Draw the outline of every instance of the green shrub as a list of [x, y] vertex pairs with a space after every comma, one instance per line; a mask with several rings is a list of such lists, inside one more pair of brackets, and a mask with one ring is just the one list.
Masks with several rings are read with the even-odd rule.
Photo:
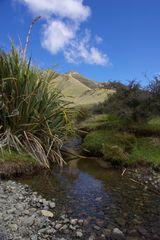
[[80, 122], [85, 120], [90, 117], [90, 113], [91, 115], [89, 108], [84, 106], [80, 106], [76, 111], [75, 109], [75, 118], [76, 122]]
[[117, 142], [118, 145], [123, 147], [125, 151], [130, 152], [133, 147], [136, 141], [136, 137], [132, 134], [130, 134], [126, 132], [118, 132], [114, 134], [115, 141], [114, 139], [113, 143], [114, 141]]
[[106, 100], [103, 104], [103, 112], [117, 116], [120, 119], [124, 121], [129, 125], [135, 122], [139, 122], [146, 121], [146, 120], [150, 115], [150, 95], [149, 91], [142, 89], [140, 85], [134, 81], [131, 81], [127, 86], [123, 85], [121, 85], [117, 88], [115, 93], [110, 96], [108, 100]]
[[0, 51], [0, 147], [3, 148], [13, 149], [19, 151], [24, 151], [28, 153], [42, 164], [49, 167], [49, 160], [58, 162], [62, 165], [63, 160], [60, 154], [60, 150], [62, 143], [62, 139], [66, 133], [66, 129], [70, 129], [70, 124], [68, 110], [65, 103], [62, 98], [61, 94], [55, 89], [52, 83], [53, 74], [46, 72], [45, 73], [31, 66], [31, 60], [25, 62], [20, 53], [15, 48], [13, 44], [12, 46], [11, 52], [7, 53]]
[[93, 131], [86, 135], [85, 139], [84, 137], [83, 148], [84, 148], [94, 155], [102, 155], [102, 145], [106, 140], [107, 136], [105, 131], [97, 130], [99, 131]]
[[120, 148], [122, 148], [124, 152], [128, 152], [131, 151], [136, 139], [134, 135], [123, 132], [118, 132], [106, 130], [105, 129], [103, 130], [99, 130], [90, 132], [84, 139], [83, 146], [85, 148], [92, 153], [97, 155], [99, 154], [103, 155], [104, 153], [102, 146], [106, 144], [108, 144], [114, 146], [116, 145], [117, 146]]
[[129, 158], [129, 162], [132, 164], [136, 162], [142, 163], [149, 164], [153, 166], [159, 166], [160, 164], [160, 139], [158, 138], [152, 138], [146, 137], [148, 138], [138, 138], [131, 153]]
[[156, 135], [160, 136], [160, 117], [158, 116], [154, 116], [156, 117], [153, 117], [147, 122], [143, 124], [134, 125], [133, 128], [136, 132], [137, 134], [144, 135], [144, 136], [147, 135], [153, 135], [158, 136]]
[[104, 159], [107, 160], [108, 160], [113, 163], [112, 164], [116, 165], [120, 165], [125, 164], [128, 160], [128, 155], [124, 150], [122, 147], [115, 145], [107, 144], [103, 144], [103, 151]]

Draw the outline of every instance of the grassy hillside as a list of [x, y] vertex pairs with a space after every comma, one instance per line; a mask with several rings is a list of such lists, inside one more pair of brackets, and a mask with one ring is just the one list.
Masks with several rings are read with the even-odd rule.
[[53, 80], [57, 88], [62, 91], [62, 93], [66, 98], [68, 100], [72, 102], [76, 105], [82, 105], [86, 104], [88, 105], [97, 103], [102, 102], [107, 98], [108, 94], [110, 94], [114, 91], [102, 88], [100, 84], [98, 82], [90, 80], [83, 76], [78, 73], [72, 71], [63, 75], [59, 75]]

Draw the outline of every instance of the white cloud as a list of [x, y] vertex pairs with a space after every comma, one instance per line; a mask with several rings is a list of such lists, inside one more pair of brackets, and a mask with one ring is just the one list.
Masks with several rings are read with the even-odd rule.
[[97, 44], [101, 44], [103, 42], [103, 38], [97, 35], [95, 36], [95, 40]]
[[53, 20], [51, 21], [45, 25], [44, 29], [43, 36], [42, 46], [52, 53], [55, 54], [64, 49], [65, 46], [74, 38], [75, 32], [73, 29], [73, 26], [65, 24], [64, 22], [57, 20]]
[[91, 33], [87, 30], [86, 29], [84, 37], [80, 40], [79, 39], [71, 41], [69, 48], [66, 48], [64, 52], [66, 58], [68, 62], [72, 63], [76, 63], [83, 62], [90, 64], [104, 65], [108, 65], [109, 63], [109, 59], [106, 54], [104, 54], [97, 49], [97, 48], [92, 46], [90, 43], [91, 37]]
[[[85, 31], [84, 36], [80, 38], [81, 31], [80, 27], [82, 22], [87, 20], [87, 19], [91, 14], [91, 10], [89, 6], [84, 5], [83, 0], [12, 0], [25, 4], [32, 13], [36, 16], [41, 15], [46, 22], [43, 26], [42, 36], [42, 40], [41, 42], [43, 47], [53, 54], [57, 54], [58, 52], [62, 52], [68, 62], [73, 63], [84, 62], [90, 64], [107, 65], [109, 62], [108, 56], [100, 52], [100, 50], [91, 44], [91, 34], [89, 30]], [[95, 36], [95, 41], [97, 44], [101, 43], [103, 39], [99, 36]]]
[[53, 16], [57, 16], [63, 18], [67, 18], [75, 20], [82, 21], [86, 20], [88, 16], [89, 16], [91, 12], [89, 7], [84, 5], [83, 4], [83, 0], [16, 0], [19, 1], [19, 2], [24, 4], [35, 14], [41, 15], [44, 17]]

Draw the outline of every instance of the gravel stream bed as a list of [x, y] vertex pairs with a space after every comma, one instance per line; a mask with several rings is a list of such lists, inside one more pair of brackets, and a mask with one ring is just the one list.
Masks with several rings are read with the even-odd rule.
[[[74, 182], [71, 174], [71, 170], [67, 168], [64, 172], [54, 170], [56, 178], [52, 175], [45, 175], [41, 174], [31, 178], [32, 183], [30, 187], [24, 183], [20, 183], [12, 181], [0, 181], [0, 240], [55, 240], [72, 240], [76, 239], [91, 240], [160, 240], [160, 234], [159, 227], [160, 222], [159, 207], [158, 203], [160, 199], [158, 195], [153, 195], [143, 186], [139, 188], [139, 184], [130, 182], [124, 177], [117, 173], [100, 169], [98, 178], [102, 176], [106, 185], [102, 185], [101, 181], [95, 179], [81, 170], [74, 175]], [[153, 183], [156, 190], [159, 190], [160, 183], [159, 178], [159, 173], [153, 172], [147, 175], [139, 172], [135, 172], [130, 176], [146, 185]], [[63, 191], [57, 181], [63, 180]], [[46, 201], [45, 192], [49, 193]], [[36, 182], [36, 189], [34, 189], [34, 182]], [[80, 212], [85, 213], [86, 218]], [[73, 214], [69, 213], [72, 208]], [[70, 184], [66, 179], [71, 180]], [[96, 165], [96, 175], [98, 170]], [[33, 191], [38, 191], [39, 193]]]
[[32, 192], [30, 188], [26, 185], [22, 185], [13, 181], [0, 181], [0, 204], [1, 208], [0, 215], [0, 240], [17, 240], [21, 239], [26, 240], [40, 240], [44, 239], [46, 240], [55, 239], [59, 240], [83, 238], [83, 234], [82, 230], [83, 220], [79, 219], [71, 219], [64, 215], [61, 216], [59, 220], [55, 220], [54, 217], [55, 202], [54, 199], [52, 201], [48, 201], [36, 193], [38, 192]]

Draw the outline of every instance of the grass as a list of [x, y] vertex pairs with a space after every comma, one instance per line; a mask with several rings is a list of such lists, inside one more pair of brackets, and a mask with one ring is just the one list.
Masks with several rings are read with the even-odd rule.
[[115, 127], [118, 128], [120, 124], [120, 121], [114, 117], [111, 116], [107, 114], [96, 114], [98, 115], [93, 115], [85, 120], [86, 121], [81, 122], [79, 126], [81, 128], [87, 129], [89, 131], [98, 129], [115, 128]]
[[103, 155], [103, 147], [105, 144], [109, 144], [109, 145], [121, 147], [124, 151], [130, 151], [131, 148], [135, 141], [135, 139], [134, 135], [129, 134], [125, 132], [119, 132], [111, 130], [97, 130], [95, 131], [91, 131], [90, 133], [86, 134], [88, 135], [84, 138], [83, 147], [92, 153], [99, 154]]
[[149, 165], [155, 166], [155, 167], [160, 165], [160, 139], [158, 138], [138, 138], [130, 156], [130, 162], [131, 164], [137, 162], [142, 162], [146, 164], [151, 164]]
[[55, 85], [62, 93], [67, 101], [69, 101], [72, 103], [71, 106], [76, 106], [83, 105], [83, 106], [96, 104], [100, 102], [103, 102], [107, 98], [110, 93], [111, 95], [113, 91], [98, 87], [100, 86], [78, 74], [74, 73], [73, 74], [67, 73], [69, 74], [60, 75], [56, 77], [53, 81]]
[[145, 123], [138, 125], [134, 125], [133, 127], [137, 133], [139, 133], [143, 135], [151, 135], [160, 136], [160, 116], [154, 116], [156, 117], [152, 117], [150, 120], [149, 119], [147, 123]]
[[19, 153], [14, 151], [10, 151], [10, 152], [6, 150], [2, 151], [0, 153], [0, 164], [4, 163], [8, 162], [6, 163], [13, 162], [23, 162], [27, 161], [28, 163], [28, 161], [34, 164], [36, 164], [36, 162], [34, 158], [33, 158], [29, 155], [25, 153]]
[[45, 168], [39, 164], [38, 163], [36, 160], [27, 154], [25, 153], [20, 153], [13, 151], [9, 151], [5, 150], [2, 152], [1, 150], [0, 155], [0, 178], [6, 179], [23, 175], [30, 175], [37, 172], [38, 171], [40, 171]]
[[91, 153], [93, 153], [95, 155], [102, 155], [102, 144], [106, 142], [107, 138], [107, 136], [106, 131], [99, 130], [97, 131], [93, 131], [88, 134], [87, 135], [84, 139], [83, 146], [83, 148], [90, 152]]
[[11, 51], [8, 53], [0, 50], [0, 148], [15, 150], [19, 152], [23, 151], [30, 155], [40, 163], [46, 167], [49, 167], [49, 162], [57, 162], [62, 165], [63, 161], [60, 150], [62, 145], [62, 141], [67, 132], [71, 130], [71, 126], [69, 118], [69, 110], [60, 93], [53, 85], [52, 81], [54, 77], [54, 74], [47, 72], [43, 72], [36, 68], [31, 66], [31, 59], [27, 60], [21, 56], [21, 52], [16, 49], [12, 43]]
[[150, 137], [136, 138], [134, 135], [123, 132], [112, 131], [106, 130], [98, 130], [89, 132], [84, 140], [83, 145], [84, 149], [88, 150], [92, 154], [98, 156], [103, 156], [106, 161], [110, 161], [115, 165], [126, 165], [133, 166], [138, 164], [149, 165], [155, 167], [160, 165], [160, 138], [148, 138]]

